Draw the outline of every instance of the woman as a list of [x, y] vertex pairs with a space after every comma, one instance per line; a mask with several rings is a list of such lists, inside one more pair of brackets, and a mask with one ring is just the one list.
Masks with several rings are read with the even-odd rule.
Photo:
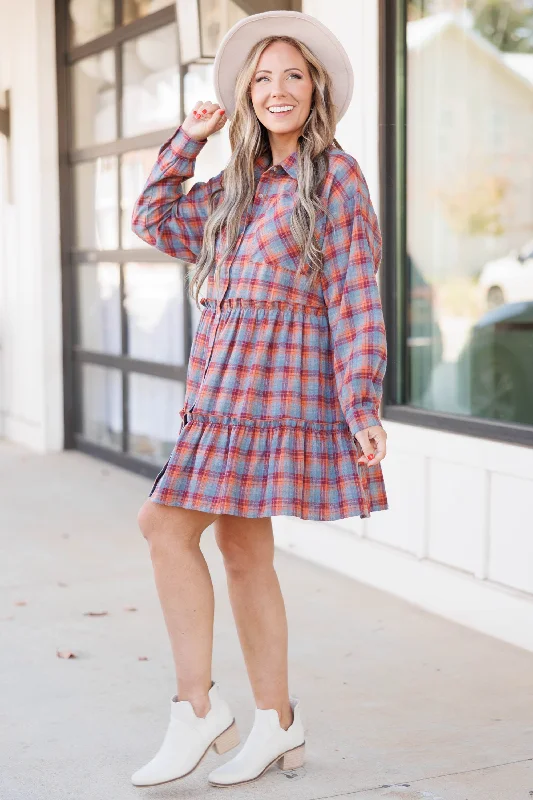
[[[285, 770], [303, 764], [305, 739], [299, 700], [288, 692], [286, 612], [273, 562], [272, 515], [293, 515], [303, 519], [332, 520], [388, 508], [380, 462], [386, 453], [386, 436], [378, 415], [386, 361], [385, 331], [375, 274], [381, 259], [381, 236], [365, 180], [357, 161], [334, 139], [335, 124], [348, 108], [353, 86], [349, 60], [337, 39], [313, 17], [296, 12], [275, 11], [252, 16], [238, 22], [222, 40], [215, 61], [216, 103], [199, 100], [161, 152], [134, 210], [133, 229], [143, 240], [173, 256], [197, 265], [191, 281], [197, 292], [207, 277], [206, 294], [190, 357], [181, 427], [175, 447], [139, 513], [139, 525], [149, 544], [158, 592], [172, 645], [178, 689], [171, 702], [171, 720], [160, 751], [131, 778], [136, 785], [150, 785], [180, 778], [194, 770], [211, 745], [221, 754], [240, 743], [234, 717], [211, 675], [214, 598], [210, 575], [199, 545], [202, 532], [212, 523], [227, 573], [229, 594], [256, 706], [254, 726], [241, 751], [207, 776], [213, 785], [231, 785], [256, 779], [275, 761]], [[232, 154], [228, 166], [208, 182], [196, 182], [185, 195], [182, 182], [193, 176], [195, 159], [210, 135], [221, 129], [232, 116], [229, 132]]]

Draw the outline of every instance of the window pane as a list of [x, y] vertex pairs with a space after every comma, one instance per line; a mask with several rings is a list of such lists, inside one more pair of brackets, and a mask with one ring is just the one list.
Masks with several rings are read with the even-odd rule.
[[109, 156], [100, 158], [92, 162], [86, 162], [75, 165], [73, 169], [75, 201], [75, 245], [77, 249], [88, 249], [109, 250], [118, 248], [118, 163], [116, 157]]
[[127, 312], [129, 352], [130, 357], [161, 363], [180, 365], [185, 364], [183, 310], [184, 306], [182, 268], [176, 265], [130, 263], [125, 265], [125, 307]]
[[72, 96], [73, 146], [77, 149], [114, 140], [117, 136], [116, 123], [115, 57], [113, 50], [106, 50], [96, 55], [83, 59], [72, 66]]
[[121, 245], [123, 249], [146, 247], [150, 246], [132, 232], [131, 225], [132, 209], [145, 184], [149, 174], [156, 161], [158, 153], [158, 148], [129, 152], [121, 157], [121, 229], [122, 241]]
[[96, 38], [112, 30], [114, 19], [114, 0], [70, 0], [69, 5], [70, 27], [70, 46], [80, 45]]
[[83, 349], [115, 354], [121, 354], [120, 288], [120, 276], [118, 264], [103, 263], [84, 264], [78, 265], [77, 294], [78, 318], [78, 342]]
[[199, 99], [212, 97], [216, 103], [213, 75], [214, 73], [213, 64], [188, 64], [184, 78], [184, 110], [186, 115], [190, 113]]
[[[202, 180], [206, 181], [222, 169], [230, 158], [232, 152], [229, 137], [229, 129], [226, 124], [221, 130], [210, 136], [202, 151], [202, 157], [196, 164], [195, 175], [185, 185], [186, 192], [197, 181]], [[213, 64], [189, 64], [184, 75], [184, 111], [185, 115], [190, 113], [198, 100], [205, 98], [215, 98], [213, 75]]]
[[81, 432], [84, 438], [99, 445], [118, 450], [122, 450], [122, 381], [120, 371], [90, 364], [82, 364], [80, 368], [81, 386]]
[[123, 115], [122, 120], [123, 136], [127, 137], [178, 125], [180, 104], [176, 25], [172, 24], [123, 44]]
[[407, 242], [409, 403], [432, 410], [533, 425], [533, 162], [531, 144], [533, 137], [533, 16], [530, 5], [516, 0], [505, 3], [422, 0], [409, 3], [407, 119]]
[[173, 4], [174, 0], [123, 0], [123, 20], [124, 24], [127, 24], [163, 8]]
[[202, 43], [202, 55], [214, 58], [218, 47], [223, 37], [230, 28], [240, 20], [249, 15], [231, 0], [199, 0], [200, 8], [200, 32]]
[[184, 397], [184, 385], [180, 382], [138, 374], [129, 374], [129, 453], [154, 463], [159, 464], [168, 458], [176, 441], [181, 423], [179, 412], [183, 405]]

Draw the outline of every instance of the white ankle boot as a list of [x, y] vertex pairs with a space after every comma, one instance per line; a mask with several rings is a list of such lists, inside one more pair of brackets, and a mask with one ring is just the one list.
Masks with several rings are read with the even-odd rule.
[[228, 704], [220, 696], [218, 684], [213, 682], [208, 694], [211, 707], [205, 718], [197, 717], [190, 701], [171, 700], [170, 720], [164, 740], [156, 756], [148, 763], [132, 775], [132, 783], [137, 786], [147, 786], [171, 781], [189, 774], [196, 768], [212, 745], [219, 755], [239, 744], [239, 735], [235, 721]]
[[305, 733], [301, 717], [300, 703], [298, 698], [290, 696], [290, 701], [294, 714], [294, 721], [286, 731], [281, 727], [277, 710], [256, 708], [254, 725], [244, 745], [235, 757], [209, 773], [208, 779], [211, 784], [217, 786], [224, 786], [251, 781], [259, 777], [277, 760], [282, 770], [296, 769], [304, 763]]

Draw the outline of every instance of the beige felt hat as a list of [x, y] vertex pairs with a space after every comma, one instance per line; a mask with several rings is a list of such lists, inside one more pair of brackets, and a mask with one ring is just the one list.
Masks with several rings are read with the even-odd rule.
[[336, 123], [340, 120], [348, 108], [353, 93], [353, 71], [346, 51], [334, 34], [313, 16], [301, 12], [280, 10], [261, 13], [249, 16], [236, 23], [226, 34], [219, 45], [214, 62], [214, 86], [218, 104], [226, 110], [226, 116], [230, 119], [235, 110], [235, 89], [237, 77], [252, 46], [261, 39], [271, 35], [287, 35], [299, 40], [306, 45], [323, 64], [331, 77], [333, 86], [333, 101], [337, 110]]

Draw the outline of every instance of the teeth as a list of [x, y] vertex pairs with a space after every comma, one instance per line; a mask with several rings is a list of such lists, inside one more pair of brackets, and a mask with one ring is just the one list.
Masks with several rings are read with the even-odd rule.
[[271, 108], [268, 110], [272, 113], [280, 113], [280, 112], [292, 110], [293, 106], [284, 106], [286, 107], [281, 107]]

